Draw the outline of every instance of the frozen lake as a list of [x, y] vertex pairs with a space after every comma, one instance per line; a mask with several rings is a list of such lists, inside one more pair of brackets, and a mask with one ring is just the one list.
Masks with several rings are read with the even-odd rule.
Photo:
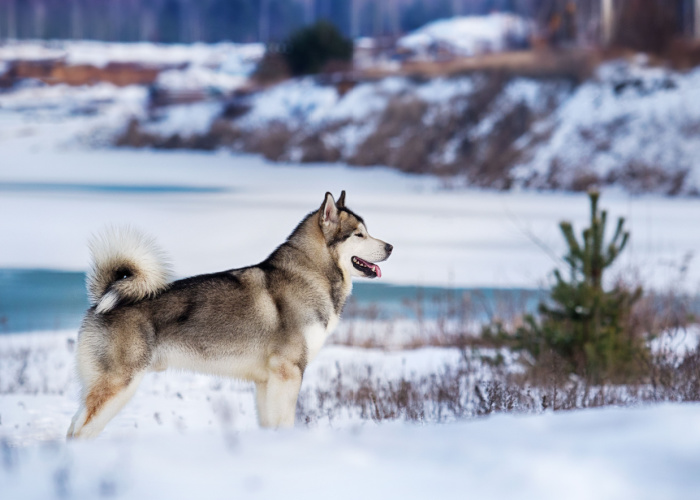
[[[347, 190], [348, 206], [366, 218], [370, 233], [393, 244], [396, 251], [383, 265], [381, 283], [424, 287], [463, 288], [542, 288], [566, 249], [557, 225], [562, 219], [572, 220], [578, 233], [586, 223], [589, 207], [585, 194], [518, 192], [446, 189], [437, 178], [410, 176], [383, 168], [352, 168], [336, 165], [273, 165], [257, 157], [215, 153], [159, 152], [154, 151], [17, 148], [8, 141], [0, 141], [0, 202], [2, 245], [0, 252], [0, 268], [43, 269], [86, 271], [89, 261], [86, 242], [90, 234], [110, 224], [131, 224], [154, 236], [171, 256], [176, 275], [185, 276], [245, 266], [261, 261], [281, 242], [307, 213], [319, 207], [325, 192]], [[700, 243], [700, 237], [694, 229], [700, 219], [700, 200], [653, 196], [635, 197], [618, 192], [605, 192], [601, 203], [612, 219], [623, 215], [632, 234], [630, 243], [609, 278], [620, 276], [657, 288], [680, 287], [696, 292], [700, 281], [700, 269], [693, 256]]]

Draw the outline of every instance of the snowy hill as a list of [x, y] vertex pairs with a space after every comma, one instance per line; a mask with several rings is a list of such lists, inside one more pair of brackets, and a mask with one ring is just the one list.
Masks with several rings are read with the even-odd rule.
[[[359, 84], [343, 95], [333, 85], [308, 78], [292, 80], [220, 107], [195, 106], [171, 116], [168, 110], [144, 120], [121, 139], [125, 145], [150, 144], [168, 148], [226, 147], [241, 151], [260, 153], [274, 161], [313, 162], [344, 162], [355, 165], [390, 165], [408, 172], [439, 174], [451, 186], [468, 185], [504, 189], [517, 188], [584, 190], [593, 185], [614, 185], [633, 193], [651, 192], [674, 195], [695, 195], [700, 187], [697, 159], [700, 155], [700, 69], [684, 73], [649, 65], [643, 57], [633, 61], [619, 61], [603, 64], [592, 78], [576, 86], [566, 78], [503, 77], [486, 74], [419, 80], [397, 77]], [[192, 131], [186, 124], [179, 131], [177, 123], [201, 123], [210, 123], [209, 130]]]
[[489, 52], [496, 52], [525, 46], [534, 28], [534, 22], [510, 13], [494, 13], [486, 16], [468, 16], [443, 19], [431, 22], [412, 32], [400, 38], [396, 44], [401, 48], [409, 51], [418, 57], [426, 57], [430, 54], [441, 50], [456, 56], [471, 56]]
[[[650, 192], [668, 195], [696, 195], [700, 190], [697, 159], [700, 153], [700, 69], [682, 72], [655, 65], [643, 56], [605, 63], [589, 78], [577, 83], [569, 75], [530, 77], [483, 72], [427, 79], [398, 76], [338, 83], [330, 77], [292, 79], [251, 93], [248, 77], [263, 50], [263, 46], [227, 44], [180, 46], [91, 42], [16, 42], [0, 45], [0, 71], [7, 71], [16, 59], [53, 59], [102, 67], [115, 62], [160, 66], [150, 88], [143, 85], [117, 87], [108, 83], [70, 87], [65, 85], [44, 86], [31, 79], [0, 92], [0, 129], [13, 136], [31, 116], [31, 124], [64, 135], [65, 142], [170, 149], [228, 149], [261, 154], [272, 161], [329, 163], [338, 162], [361, 166], [391, 166], [407, 172], [437, 174], [451, 187], [474, 186], [502, 189], [526, 188], [582, 191], [593, 185], [619, 187], [634, 194]], [[462, 28], [469, 32], [473, 18], [426, 25], [426, 32], [462, 41]], [[507, 15], [495, 14], [476, 24], [504, 26], [512, 21]], [[55, 120], [62, 120], [64, 131], [55, 130]], [[500, 27], [486, 31], [501, 34]]]
[[[13, 76], [8, 84], [15, 84], [24, 77], [54, 84], [66, 82], [74, 84], [82, 80], [86, 83], [119, 81], [118, 72], [139, 71], [143, 73], [151, 69], [150, 74], [144, 77], [142, 84], [153, 84], [162, 90], [175, 91], [208, 90], [226, 94], [244, 84], [265, 51], [263, 44], [243, 44], [225, 43], [209, 44], [197, 43], [186, 45], [175, 44], [135, 43], [116, 43], [93, 41], [25, 41], [5, 41], [0, 43], [0, 85], [4, 72]], [[85, 72], [92, 68], [89, 79], [80, 75], [80, 71]], [[113, 70], [109, 74], [104, 71], [109, 68]]]

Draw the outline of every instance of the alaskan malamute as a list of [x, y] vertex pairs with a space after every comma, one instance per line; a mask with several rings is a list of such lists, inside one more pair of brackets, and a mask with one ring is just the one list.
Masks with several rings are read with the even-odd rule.
[[295, 409], [304, 371], [338, 323], [344, 304], [351, 291], [351, 276], [375, 278], [382, 275], [377, 262], [386, 260], [392, 252], [392, 245], [371, 237], [362, 218], [346, 208], [344, 190], [336, 203], [328, 192], [320, 208], [306, 216], [283, 244], [259, 265], [169, 282], [169, 270], [162, 253], [152, 240], [130, 229], [112, 230], [90, 241], [93, 263], [87, 285], [92, 304], [81, 325], [77, 347], [77, 366], [82, 389], [80, 406], [68, 430], [68, 438], [96, 436], [134, 394], [145, 373], [172, 367], [255, 381], [257, 410], [260, 425], [266, 427], [288, 427], [294, 425]]

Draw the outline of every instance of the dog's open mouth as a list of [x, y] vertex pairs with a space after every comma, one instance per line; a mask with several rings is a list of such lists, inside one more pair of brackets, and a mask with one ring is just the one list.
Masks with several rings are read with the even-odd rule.
[[373, 263], [364, 260], [356, 256], [352, 256], [352, 262], [353, 266], [358, 270], [364, 273], [367, 277], [372, 278], [381, 277], [381, 270], [379, 266]]

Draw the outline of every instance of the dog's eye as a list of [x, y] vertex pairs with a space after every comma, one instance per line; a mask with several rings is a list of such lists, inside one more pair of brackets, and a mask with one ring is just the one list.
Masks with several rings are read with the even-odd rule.
[[358, 233], [356, 233], [355, 236], [362, 238], [363, 236], [362, 234]]

